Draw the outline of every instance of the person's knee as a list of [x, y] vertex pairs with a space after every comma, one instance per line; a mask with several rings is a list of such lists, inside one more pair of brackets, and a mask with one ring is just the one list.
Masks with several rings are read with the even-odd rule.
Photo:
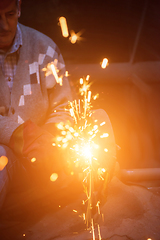
[[16, 157], [12, 150], [12, 149], [5, 145], [1, 144], [0, 145], [0, 157], [4, 156], [8, 158], [8, 162], [7, 166], [9, 167], [11, 165], [16, 161]]

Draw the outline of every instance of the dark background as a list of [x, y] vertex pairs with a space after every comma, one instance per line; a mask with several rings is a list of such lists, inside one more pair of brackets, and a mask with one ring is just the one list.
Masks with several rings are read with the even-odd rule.
[[[91, 89], [94, 93], [99, 93], [99, 99], [94, 104], [94, 108], [101, 108], [105, 109], [109, 116], [112, 123], [117, 145], [121, 147], [116, 154], [121, 167], [126, 168], [159, 167], [160, 163], [159, 135], [160, 131], [160, 112], [159, 108], [160, 98], [159, 92], [160, 88], [159, 82], [160, 76], [160, 0], [116, 0], [82, 1], [78, 0], [74, 1], [64, 0], [22, 0], [22, 15], [19, 22], [36, 29], [51, 37], [57, 44], [61, 51], [70, 74], [70, 80], [74, 91], [79, 77], [89, 74], [93, 83]], [[75, 44], [71, 44], [68, 38], [62, 37], [61, 30], [58, 21], [60, 16], [66, 17], [69, 30], [74, 30], [76, 33], [82, 31], [82, 40]], [[109, 65], [105, 71], [100, 68], [100, 63], [105, 56], [109, 59]]]

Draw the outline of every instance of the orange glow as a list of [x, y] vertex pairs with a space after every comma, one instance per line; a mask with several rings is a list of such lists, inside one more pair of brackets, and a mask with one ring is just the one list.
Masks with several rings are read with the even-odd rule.
[[5, 156], [1, 156], [0, 159], [0, 171], [2, 171], [4, 169], [8, 162], [8, 158]]
[[104, 70], [108, 64], [108, 59], [106, 58], [104, 58], [101, 65], [101, 66]]
[[53, 183], [54, 182], [58, 179], [58, 174], [57, 173], [53, 173], [50, 177], [50, 179]]
[[60, 17], [59, 20], [60, 25], [63, 37], [68, 37], [69, 35], [68, 31], [67, 22], [65, 17]]

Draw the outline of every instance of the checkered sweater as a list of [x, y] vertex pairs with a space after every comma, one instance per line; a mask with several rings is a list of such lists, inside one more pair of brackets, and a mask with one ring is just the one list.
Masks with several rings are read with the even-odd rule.
[[[63, 108], [68, 104], [68, 100], [71, 100], [71, 92], [68, 80], [64, 75], [65, 73], [65, 65], [61, 54], [57, 46], [50, 38], [39, 32], [33, 29], [20, 24], [19, 23], [22, 33], [23, 46], [20, 49], [20, 53], [15, 77], [14, 78], [13, 86], [11, 94], [2, 72], [0, 68], [0, 144], [8, 144], [13, 131], [22, 123], [29, 119], [38, 125], [42, 125], [50, 123], [55, 123], [66, 120], [69, 117]], [[63, 76], [63, 85], [61, 86], [57, 83], [53, 75], [45, 76], [44, 68], [50, 63], [56, 60], [57, 67], [59, 70], [59, 76]], [[1, 109], [5, 109], [2, 114]]]

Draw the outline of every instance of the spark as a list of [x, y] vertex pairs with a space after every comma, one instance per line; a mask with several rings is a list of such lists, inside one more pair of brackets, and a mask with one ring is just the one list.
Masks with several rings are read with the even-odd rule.
[[106, 148], [103, 150], [106, 152], [108, 152], [108, 149]]
[[54, 182], [58, 179], [58, 174], [57, 173], [53, 173], [50, 177], [50, 179], [53, 183]]
[[108, 133], [104, 133], [99, 137], [101, 138], [105, 138], [109, 136], [109, 134]]
[[101, 126], [105, 125], [105, 122], [103, 122], [99, 125]]
[[33, 163], [37, 160], [36, 159], [34, 156], [31, 160], [32, 164]]
[[108, 59], [106, 58], [104, 58], [102, 62], [101, 66], [104, 70], [107, 66], [108, 64]]
[[73, 212], [77, 213], [77, 210], [73, 210]]
[[46, 67], [41, 70], [44, 71], [45, 71], [46, 81], [46, 83], [49, 88], [52, 87], [52, 83], [51, 85], [52, 82], [49, 77], [51, 75], [53, 75], [57, 83], [61, 86], [62, 86], [63, 82], [62, 78], [64, 77], [62, 76], [59, 77], [58, 75], [59, 71], [57, 67], [58, 61], [59, 60], [55, 59], [54, 62], [48, 63]]
[[102, 239], [100, 231], [100, 227], [98, 223], [98, 232], [99, 240], [103, 240]]
[[68, 37], [69, 35], [68, 29], [67, 22], [65, 17], [60, 17], [59, 20], [60, 25], [63, 37]]
[[77, 41], [82, 40], [82, 37], [79, 37], [82, 35], [82, 31], [81, 31], [77, 33], [75, 33], [72, 29], [70, 32], [70, 36], [71, 35], [69, 39], [72, 44], [75, 44]]
[[69, 74], [67, 70], [65, 73], [66, 78], [67, 77], [69, 77]]

